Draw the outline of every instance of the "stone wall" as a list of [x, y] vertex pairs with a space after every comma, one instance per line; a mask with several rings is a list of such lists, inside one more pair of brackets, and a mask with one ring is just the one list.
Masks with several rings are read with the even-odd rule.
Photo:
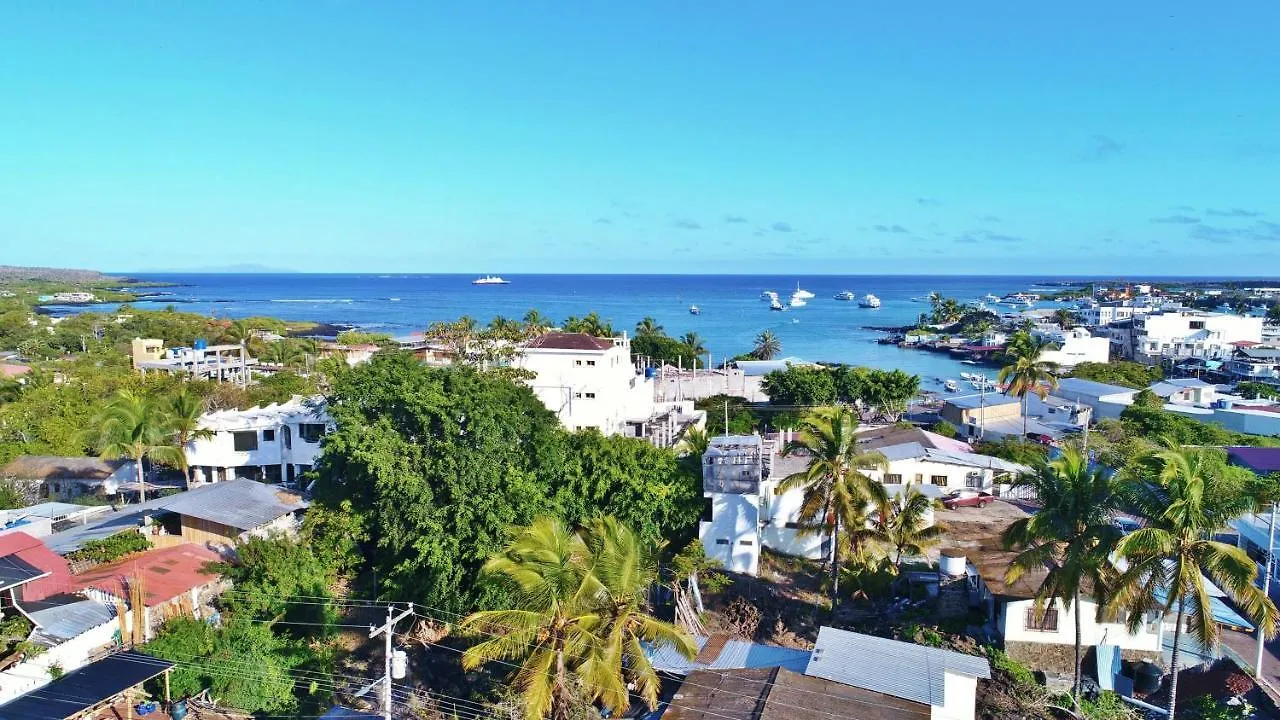
[[[1074, 645], [1066, 644], [1019, 642], [1005, 642], [1005, 652], [1013, 659], [1036, 671], [1072, 677], [1074, 673]], [[1122, 649], [1121, 660], [1133, 662], [1146, 660], [1162, 665], [1160, 652]], [[1085, 673], [1091, 675], [1097, 674], [1094, 646], [1082, 646], [1082, 663]]]

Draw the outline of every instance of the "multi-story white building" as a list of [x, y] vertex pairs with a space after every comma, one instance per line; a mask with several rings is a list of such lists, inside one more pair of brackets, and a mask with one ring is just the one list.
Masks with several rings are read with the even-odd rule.
[[1203, 358], [1220, 359], [1229, 357], [1240, 342], [1261, 343], [1263, 318], [1179, 308], [1163, 310], [1133, 317], [1130, 342], [1121, 344], [1121, 352], [1135, 360], [1155, 365], [1165, 359]]
[[655, 400], [654, 380], [636, 366], [631, 359], [630, 340], [624, 335], [611, 338], [602, 338], [580, 333], [550, 332], [531, 340], [513, 358], [512, 365], [534, 373], [528, 383], [535, 394], [570, 431], [594, 429], [605, 435], [623, 435], [644, 438], [660, 446], [673, 446], [687, 427], [705, 423], [705, 413], [694, 409], [692, 401], [660, 402]]
[[1137, 314], [1147, 314], [1153, 309], [1146, 305], [1136, 305], [1128, 301], [1109, 301], [1089, 304], [1074, 311], [1082, 324], [1091, 327], [1098, 327], [1105, 326], [1118, 321], [1128, 320]]
[[1062, 368], [1071, 368], [1081, 363], [1106, 363], [1110, 360], [1111, 340], [1108, 336], [1095, 336], [1082, 326], [1067, 330], [1055, 329], [1051, 330], [1037, 331], [1037, 335], [1059, 347], [1055, 350], [1043, 352], [1039, 358], [1041, 362], [1053, 363]]
[[304, 398], [295, 395], [289, 402], [244, 410], [225, 410], [207, 413], [201, 418], [200, 427], [213, 433], [211, 437], [193, 440], [186, 447], [190, 484], [194, 486], [239, 478], [291, 483], [314, 465], [320, 453], [320, 439], [333, 428], [333, 422], [324, 407], [322, 398]]

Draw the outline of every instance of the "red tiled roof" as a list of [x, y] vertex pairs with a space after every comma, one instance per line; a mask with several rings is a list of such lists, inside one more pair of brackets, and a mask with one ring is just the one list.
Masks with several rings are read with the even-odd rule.
[[128, 598], [128, 585], [136, 575], [141, 577], [146, 607], [159, 605], [193, 589], [211, 583], [217, 578], [216, 574], [203, 572], [202, 568], [208, 563], [220, 561], [219, 555], [198, 545], [184, 544], [173, 547], [148, 551], [142, 554], [111, 563], [98, 566], [72, 578], [74, 587], [80, 590], [91, 588], [103, 591], [120, 598]]
[[594, 337], [584, 333], [564, 333], [555, 332], [543, 334], [528, 343], [528, 348], [562, 349], [569, 350], [589, 350], [602, 351], [611, 348], [614, 342], [610, 339]]
[[16, 556], [24, 562], [50, 574], [24, 584], [21, 589], [22, 600], [33, 602], [45, 599], [50, 596], [65, 592], [72, 579], [66, 560], [52, 551], [38, 539], [20, 530], [0, 535], [0, 557]]
[[1257, 346], [1263, 344], [1255, 341], [1234, 341], [1228, 344], [1238, 347], [1252, 347]]

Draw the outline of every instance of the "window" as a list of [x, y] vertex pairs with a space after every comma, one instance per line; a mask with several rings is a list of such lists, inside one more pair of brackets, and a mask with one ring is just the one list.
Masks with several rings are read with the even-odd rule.
[[916, 473], [915, 476], [915, 482], [920, 483], [924, 482], [923, 481], [924, 477], [923, 473]]
[[902, 474], [892, 474], [885, 474], [884, 478], [884, 482], [888, 484], [896, 484], [902, 482]]
[[574, 363], [575, 366], [582, 366], [583, 362], [580, 360], [575, 360]]
[[298, 435], [304, 441], [308, 443], [317, 443], [325, 434], [325, 425], [321, 423], [300, 423]]
[[1056, 608], [1046, 608], [1042, 617], [1037, 617], [1035, 606], [1027, 607], [1025, 622], [1026, 629], [1031, 631], [1050, 632], [1056, 632], [1058, 629], [1058, 612]]
[[785, 529], [799, 530], [800, 526], [798, 522], [785, 522]]
[[587, 366], [594, 366], [596, 365], [596, 361], [592, 360], [585, 361]]
[[1205, 321], [1190, 321], [1189, 325], [1190, 329], [1195, 330], [1200, 330], [1205, 328]]
[[739, 540], [739, 545], [746, 546], [753, 546], [754, 542], [750, 540], [741, 540], [740, 542]]
[[585, 393], [585, 398], [589, 399], [593, 399], [596, 397], [596, 393], [592, 392], [589, 392]]
[[235, 451], [250, 451], [258, 449], [258, 437], [256, 431], [244, 431], [240, 432], [233, 432], [233, 447]]
[[265, 442], [270, 442], [275, 440], [275, 429], [264, 429], [262, 432], [262, 440]]
[[726, 538], [719, 538], [715, 540], [717, 545], [730, 545], [731, 541]]
[[581, 399], [583, 396], [581, 392], [575, 392], [574, 394], [574, 398], [577, 399]]
[[945, 475], [931, 475], [931, 484], [938, 486], [946, 486], [948, 483], [948, 477]]

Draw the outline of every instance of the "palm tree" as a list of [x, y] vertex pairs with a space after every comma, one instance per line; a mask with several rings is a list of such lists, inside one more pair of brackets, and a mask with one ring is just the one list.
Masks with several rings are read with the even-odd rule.
[[909, 555], [916, 556], [939, 544], [943, 538], [945, 527], [932, 521], [932, 511], [939, 506], [938, 502], [926, 496], [913, 486], [907, 486], [899, 496], [891, 499], [886, 493], [881, 495], [881, 499], [876, 515], [876, 529], [878, 539], [894, 549], [893, 564], [896, 572], [900, 573], [902, 557]]
[[1077, 320], [1077, 316], [1075, 312], [1069, 309], [1061, 308], [1054, 311], [1053, 316], [1054, 320], [1062, 329], [1066, 330], [1072, 328], [1075, 324]]
[[554, 322], [549, 318], [541, 313], [536, 309], [530, 309], [522, 318], [523, 322], [530, 331], [538, 333], [542, 332], [553, 326]]
[[101, 457], [108, 459], [126, 458], [133, 461], [135, 466], [135, 478], [138, 483], [141, 501], [145, 501], [145, 478], [143, 466], [144, 459], [182, 467], [185, 463], [185, 456], [181, 449], [175, 446], [172, 420], [164, 407], [154, 399], [141, 397], [129, 391], [122, 391], [92, 420], [90, 432], [95, 435], [93, 444], [99, 448]]
[[764, 330], [757, 335], [754, 342], [755, 343], [751, 355], [760, 360], [771, 360], [781, 353], [782, 347], [781, 342], [773, 332], [769, 330]]
[[1023, 423], [1023, 440], [1027, 433], [1027, 395], [1033, 393], [1043, 400], [1052, 389], [1056, 389], [1058, 382], [1053, 372], [1056, 367], [1053, 363], [1044, 362], [1039, 359], [1047, 350], [1056, 349], [1056, 345], [1023, 331], [1018, 331], [1007, 344], [1006, 352], [1010, 362], [999, 371], [997, 381], [1001, 384], [1008, 383], [1007, 394], [1020, 398]]
[[519, 660], [522, 664], [514, 679], [523, 696], [525, 718], [571, 718], [576, 698], [585, 695], [619, 713], [628, 706], [627, 681], [654, 707], [657, 701], [658, 678], [646, 660], [640, 642], [659, 647], [671, 646], [691, 660], [698, 650], [691, 637], [674, 626], [649, 617], [642, 597], [657, 576], [656, 548], [641, 542], [629, 529], [609, 518], [595, 522], [586, 533], [575, 533], [557, 518], [541, 518], [519, 531], [505, 550], [485, 563], [481, 576], [509, 590], [515, 609], [480, 611], [467, 616], [460, 625], [462, 631], [489, 636], [463, 653], [463, 667], [469, 670], [493, 660]]
[[688, 455], [700, 458], [706, 451], [709, 444], [709, 437], [706, 430], [698, 427], [690, 427], [686, 432], [678, 447], [678, 450]]
[[1115, 569], [1110, 557], [1122, 534], [1110, 521], [1117, 502], [1113, 482], [1104, 468], [1091, 466], [1088, 456], [1076, 447], [1066, 447], [1058, 459], [1038, 467], [1035, 473], [1020, 477], [1015, 486], [1032, 488], [1045, 505], [1035, 514], [1016, 521], [1003, 532], [1002, 543], [1006, 548], [1020, 551], [1006, 571], [1005, 582], [1012, 585], [1026, 575], [1048, 570], [1036, 593], [1036, 613], [1043, 614], [1046, 607], [1060, 602], [1068, 612], [1075, 606], [1075, 663], [1073, 696], [1078, 704], [1080, 695], [1082, 638], [1080, 606], [1081, 594], [1088, 593], [1099, 599], [1114, 579]]
[[647, 316], [637, 323], [635, 330], [637, 336], [641, 336], [660, 335], [664, 334], [664, 329], [653, 317]]
[[167, 409], [170, 428], [173, 433], [175, 443], [180, 450], [181, 458], [180, 466], [185, 475], [189, 469], [186, 451], [188, 444], [197, 439], [205, 439], [213, 437], [213, 432], [207, 428], [201, 427], [200, 422], [205, 410], [204, 398], [187, 387], [183, 387], [176, 393], [169, 397]]
[[591, 573], [601, 585], [602, 592], [595, 604], [599, 623], [594, 634], [603, 640], [598, 654], [593, 654], [592, 664], [602, 666], [603, 672], [579, 668], [584, 677], [602, 676], [606, 682], [593, 689], [600, 702], [616, 714], [620, 714], [630, 706], [630, 691], [639, 695], [651, 710], [657, 708], [660, 683], [657, 673], [645, 655], [645, 646], [671, 647], [690, 660], [699, 650], [689, 634], [673, 624], [657, 620], [648, 613], [647, 593], [658, 581], [658, 557], [665, 543], [646, 542], [637, 536], [631, 528], [611, 517], [602, 517], [590, 524], [583, 536], [592, 558]]
[[220, 338], [223, 342], [245, 346], [256, 336], [257, 327], [251, 321], [244, 319], [233, 320], [221, 333]]
[[1204, 648], [1215, 648], [1219, 637], [1205, 576], [1226, 592], [1267, 637], [1274, 635], [1277, 625], [1277, 608], [1257, 585], [1257, 566], [1243, 549], [1211, 538], [1230, 521], [1256, 508], [1259, 501], [1220, 473], [1221, 462], [1215, 462], [1208, 451], [1181, 447], [1167, 439], [1163, 447], [1127, 471], [1120, 487], [1124, 503], [1144, 520], [1144, 526], [1119, 540], [1116, 553], [1128, 563], [1117, 582], [1112, 607], [1126, 611], [1129, 628], [1137, 630], [1151, 613], [1176, 613], [1172, 658], [1169, 717], [1176, 717], [1177, 671], [1184, 623]]
[[266, 362], [285, 367], [294, 367], [305, 363], [305, 354], [303, 350], [295, 341], [288, 339], [282, 339], [267, 344], [259, 355], [260, 359]]
[[611, 337], [615, 334], [612, 325], [602, 319], [594, 310], [581, 318], [572, 315], [564, 321], [563, 327], [566, 332], [587, 334], [596, 337]]
[[696, 356], [694, 357], [705, 355], [708, 351], [702, 338], [696, 332], [687, 332], [679, 339], [682, 343], [689, 347], [690, 351]]
[[832, 598], [837, 598], [838, 588], [840, 536], [843, 518], [857, 517], [866, 507], [874, 492], [872, 486], [877, 483], [864, 473], [871, 470], [888, 471], [888, 461], [877, 451], [863, 452], [857, 446], [856, 432], [858, 423], [855, 413], [845, 408], [826, 408], [810, 412], [803, 417], [798, 436], [782, 450], [784, 455], [807, 454], [810, 459], [806, 469], [782, 479], [776, 491], [780, 495], [798, 487], [804, 491], [799, 516], [801, 534], [829, 533], [831, 548]]

